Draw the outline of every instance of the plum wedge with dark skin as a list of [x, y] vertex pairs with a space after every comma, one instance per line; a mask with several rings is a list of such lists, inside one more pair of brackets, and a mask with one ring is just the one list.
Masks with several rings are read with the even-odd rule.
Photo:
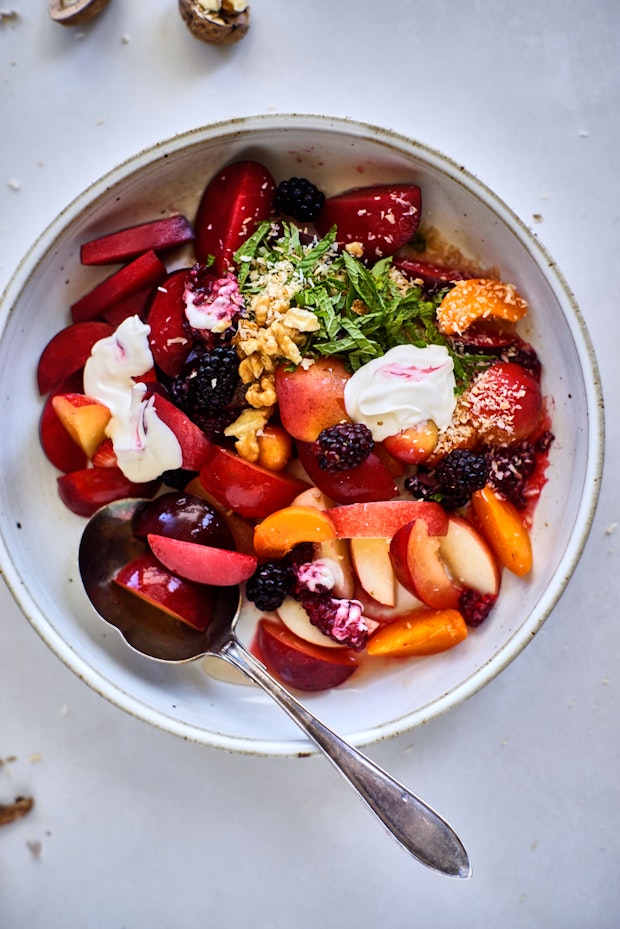
[[276, 187], [273, 177], [265, 167], [255, 161], [240, 161], [232, 164], [216, 174], [206, 187], [200, 202], [194, 224], [196, 236], [195, 243], [195, 253], [199, 262], [206, 263], [213, 257], [212, 269], [217, 276], [222, 276], [232, 267], [234, 253], [252, 234], [259, 223], [269, 217]]
[[309, 484], [284, 472], [274, 472], [245, 460], [236, 454], [212, 444], [207, 452], [199, 478], [204, 487], [219, 501], [244, 519], [263, 519], [273, 512], [289, 505], [295, 497], [308, 488]]
[[125, 591], [140, 598], [159, 610], [164, 611], [170, 618], [178, 620], [200, 632], [205, 632], [213, 613], [214, 597], [212, 588], [177, 576], [160, 563], [151, 552], [147, 552], [121, 568], [113, 581]]
[[321, 469], [310, 443], [297, 442], [297, 448], [300, 461], [310, 480], [325, 494], [337, 503], [350, 504], [394, 499], [399, 492], [392, 476], [379, 457], [373, 452], [360, 464], [347, 470], [331, 472]]
[[146, 539], [149, 534], [172, 538], [176, 540], [225, 549], [234, 549], [233, 536], [223, 517], [214, 510], [207, 501], [191, 493], [179, 493], [172, 491], [157, 497], [138, 510], [133, 520], [133, 532], [139, 538]]
[[343, 245], [358, 243], [363, 247], [363, 259], [373, 261], [393, 254], [412, 238], [419, 225], [421, 210], [421, 190], [416, 184], [393, 184], [354, 189], [326, 200], [315, 221], [316, 228], [321, 236], [325, 236], [333, 226], [337, 227], [336, 240]]
[[78, 515], [88, 517], [92, 516], [101, 506], [122, 498], [136, 496], [147, 497], [154, 496], [160, 485], [160, 481], [144, 482], [138, 484], [130, 481], [118, 467], [89, 467], [62, 475], [58, 479], [58, 489], [60, 498], [70, 511]]
[[159, 285], [153, 294], [145, 321], [150, 326], [149, 345], [155, 362], [164, 373], [171, 377], [178, 375], [191, 348], [191, 340], [186, 325], [184, 296], [189, 268], [171, 272]]
[[149, 286], [155, 286], [165, 278], [167, 273], [165, 266], [155, 252], [151, 250], [140, 256], [98, 284], [71, 306], [71, 313], [74, 322], [98, 319], [111, 306]]
[[348, 649], [329, 648], [318, 646], [300, 639], [282, 624], [268, 619], [261, 619], [258, 626], [255, 649], [261, 659], [272, 672], [288, 685], [304, 691], [317, 691], [330, 689], [344, 683], [354, 672], [358, 666], [355, 658]]
[[180, 213], [164, 218], [124, 229], [83, 243], [80, 250], [80, 260], [83, 265], [102, 265], [126, 262], [150, 250], [158, 252], [173, 248], [193, 240], [194, 232], [189, 220]]
[[57, 387], [60, 383], [82, 369], [91, 352], [93, 345], [98, 341], [112, 334], [113, 328], [110, 324], [102, 321], [87, 321], [69, 325], [54, 335], [44, 348], [39, 360], [37, 371], [37, 380], [40, 393], [45, 394]]
[[410, 280], [420, 280], [428, 287], [448, 284], [455, 281], [468, 279], [471, 275], [460, 270], [424, 261], [408, 256], [394, 256], [394, 266]]

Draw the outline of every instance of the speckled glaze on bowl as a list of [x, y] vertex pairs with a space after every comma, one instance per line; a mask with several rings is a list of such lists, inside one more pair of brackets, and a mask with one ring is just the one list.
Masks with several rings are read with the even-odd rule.
[[553, 398], [554, 441], [548, 475], [532, 534], [536, 567], [526, 580], [505, 576], [498, 605], [491, 618], [454, 650], [437, 656], [386, 665], [382, 674], [360, 674], [336, 691], [301, 697], [314, 712], [355, 745], [364, 745], [409, 730], [460, 703], [496, 676], [529, 643], [561, 596], [585, 545], [596, 504], [602, 464], [603, 419], [600, 383], [592, 347], [579, 310], [552, 258], [515, 214], [475, 177], [444, 155], [390, 131], [352, 121], [311, 115], [264, 115], [206, 126], [161, 142], [121, 164], [82, 193], [41, 235], [19, 266], [3, 295], [0, 322], [0, 413], [4, 438], [0, 450], [0, 560], [3, 576], [26, 617], [56, 655], [99, 694], [140, 719], [185, 738], [224, 749], [266, 755], [301, 755], [313, 750], [280, 709], [254, 688], [223, 682], [206, 675], [200, 662], [179, 666], [159, 665], [131, 651], [114, 631], [97, 616], [83, 592], [77, 568], [77, 549], [84, 521], [66, 510], [56, 494], [56, 473], [41, 451], [37, 439], [41, 401], [36, 388], [35, 370], [41, 350], [54, 333], [69, 322], [68, 305], [109, 272], [79, 266], [79, 243], [122, 226], [157, 217], [162, 209], [176, 209], [193, 216], [200, 193], [211, 176], [227, 162], [247, 157], [264, 162], [278, 180], [294, 175], [309, 176], [329, 195], [351, 187], [391, 181], [413, 181], [423, 187], [423, 217], [485, 266], [498, 266], [504, 279], [515, 283], [532, 306], [523, 332], [536, 346], [544, 363], [544, 392]]

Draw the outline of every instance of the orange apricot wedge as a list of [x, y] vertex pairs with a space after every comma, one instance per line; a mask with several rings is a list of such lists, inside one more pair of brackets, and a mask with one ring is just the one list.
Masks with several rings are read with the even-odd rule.
[[476, 278], [459, 281], [446, 294], [437, 310], [437, 324], [442, 333], [449, 336], [460, 335], [476, 320], [489, 318], [511, 322], [517, 322], [526, 314], [528, 307], [527, 302], [517, 292], [513, 285], [486, 278]]
[[477, 524], [500, 563], [517, 576], [524, 576], [530, 572], [533, 562], [532, 548], [529, 533], [518, 511], [511, 502], [500, 496], [488, 485], [472, 494], [472, 504]]
[[298, 544], [304, 542], [318, 543], [327, 541], [336, 537], [335, 527], [327, 512], [312, 506], [299, 506], [293, 505], [275, 511], [256, 525], [254, 532], [254, 548], [258, 556], [273, 558], [282, 557]]
[[426, 609], [417, 609], [401, 616], [375, 632], [368, 642], [367, 653], [372, 656], [393, 657], [407, 657], [437, 654], [453, 647], [465, 639], [468, 633], [467, 626], [460, 612], [453, 609], [436, 610]]

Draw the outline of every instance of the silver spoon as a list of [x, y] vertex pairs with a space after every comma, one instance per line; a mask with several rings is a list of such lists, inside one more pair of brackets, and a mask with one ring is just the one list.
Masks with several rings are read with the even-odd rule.
[[264, 689], [299, 726], [310, 740], [324, 753], [403, 848], [428, 867], [453, 877], [467, 878], [472, 874], [469, 858], [459, 838], [443, 818], [401, 784], [317, 719], [275, 679], [269, 674], [265, 668], [237, 639], [234, 630], [242, 603], [238, 587], [221, 588], [214, 616], [205, 633], [197, 633], [180, 623], [175, 623], [131, 594], [124, 598], [123, 590], [112, 582], [119, 569], [145, 550], [145, 545], [133, 535], [132, 520], [135, 511], [146, 502], [139, 499], [125, 499], [101, 508], [89, 521], [82, 536], [79, 552], [79, 568], [87, 595], [99, 614], [119, 630], [129, 645], [142, 654], [159, 661], [180, 663], [209, 656], [222, 658]]

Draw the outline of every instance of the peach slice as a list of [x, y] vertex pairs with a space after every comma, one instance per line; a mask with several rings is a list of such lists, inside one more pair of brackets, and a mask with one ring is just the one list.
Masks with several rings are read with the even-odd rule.
[[340, 506], [329, 512], [339, 538], [392, 538], [400, 528], [415, 519], [424, 519], [432, 529], [432, 535], [443, 535], [447, 530], [448, 526], [446, 513], [440, 505], [431, 501], [405, 500], [395, 500], [348, 504]]
[[322, 647], [342, 649], [346, 647], [332, 639], [311, 623], [308, 614], [300, 602], [290, 597], [286, 597], [277, 611], [278, 616], [290, 632], [305, 641]]
[[276, 369], [275, 385], [281, 422], [287, 433], [295, 439], [307, 442], [314, 442], [323, 429], [344, 421], [350, 421], [346, 412], [344, 398], [345, 385], [350, 376], [343, 363], [335, 359], [319, 358], [307, 368], [300, 366], [292, 370], [283, 365]]
[[440, 546], [445, 533], [437, 534], [424, 519], [415, 519], [397, 531], [390, 544], [390, 557], [397, 579], [426, 605], [435, 609], [457, 609], [464, 588], [454, 581], [450, 575], [440, 555]]
[[350, 548], [353, 565], [361, 586], [376, 601], [384, 605], [392, 607], [396, 601], [396, 577], [390, 559], [389, 551], [391, 538], [373, 538], [357, 537], [350, 540]]
[[452, 577], [466, 589], [474, 590], [483, 595], [498, 596], [501, 574], [497, 560], [487, 542], [470, 522], [461, 516], [453, 514], [449, 518], [448, 532], [440, 539], [439, 554]]
[[352, 565], [350, 549], [348, 540], [333, 538], [321, 541], [315, 545], [315, 560], [328, 559], [334, 562], [338, 566], [340, 575], [333, 588], [333, 596], [344, 599], [354, 599], [355, 579]]
[[477, 278], [459, 281], [446, 294], [437, 310], [437, 325], [444, 335], [460, 335], [476, 320], [490, 317], [516, 323], [526, 314], [528, 308], [527, 303], [517, 292], [513, 285], [489, 279]]
[[438, 439], [438, 429], [433, 420], [426, 420], [416, 425], [407, 428], [392, 436], [388, 436], [383, 442], [383, 446], [392, 457], [407, 464], [420, 464], [427, 460], [435, 449]]
[[151, 551], [163, 566], [181, 577], [197, 583], [218, 586], [234, 586], [246, 581], [255, 571], [257, 564], [257, 558], [246, 554], [202, 544], [149, 533], [147, 539]]
[[368, 654], [372, 656], [407, 657], [437, 654], [453, 647], [465, 639], [468, 633], [467, 626], [462, 616], [457, 610], [452, 609], [434, 610], [422, 609], [414, 611], [399, 618], [375, 632], [370, 639], [367, 648]]
[[532, 570], [533, 560], [531, 542], [528, 531], [514, 505], [497, 494], [489, 485], [472, 495], [472, 503], [476, 520], [496, 557], [503, 566], [518, 576], [524, 576]]
[[336, 534], [331, 518], [325, 512], [313, 507], [289, 506], [276, 511], [257, 524], [254, 533], [254, 547], [259, 556], [271, 558], [282, 557], [296, 545], [302, 542], [321, 542], [335, 538]]
[[88, 459], [92, 459], [95, 452], [105, 437], [105, 430], [111, 417], [110, 409], [98, 401], [83, 394], [77, 393], [56, 394], [52, 399], [52, 405], [55, 413], [67, 432], [76, 443], [85, 453]]

